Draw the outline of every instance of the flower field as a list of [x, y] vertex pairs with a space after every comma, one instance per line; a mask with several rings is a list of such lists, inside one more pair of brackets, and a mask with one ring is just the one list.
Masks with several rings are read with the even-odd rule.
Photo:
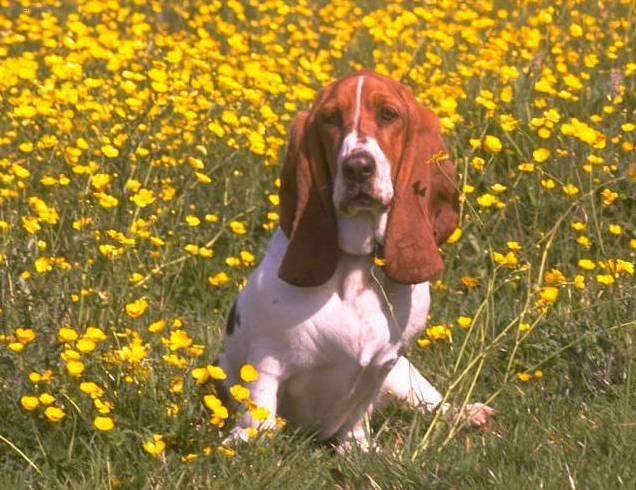
[[[636, 482], [635, 346], [636, 164], [636, 6], [633, 1], [533, 0], [469, 2], [460, 0], [291, 2], [267, 1], [0, 0], [0, 487], [126, 488], [233, 487], [314, 488], [546, 487], [616, 487]], [[341, 456], [288, 429], [254, 436], [253, 444], [222, 445], [233, 416], [215, 395], [212, 380], [226, 376], [215, 364], [227, 312], [278, 224], [278, 173], [289, 123], [297, 112], [308, 107], [321, 85], [365, 66], [410, 85], [419, 100], [436, 111], [461, 181], [461, 223], [443, 248], [445, 271], [433, 284], [433, 304], [428, 328], [411, 348], [410, 357], [454, 405], [480, 398], [501, 413], [489, 432], [472, 432], [441, 415], [416, 414], [390, 404], [373, 419], [378, 451]], [[258, 417], [260, 409], [249, 402], [249, 383], [259, 374], [246, 364], [231, 394]]]

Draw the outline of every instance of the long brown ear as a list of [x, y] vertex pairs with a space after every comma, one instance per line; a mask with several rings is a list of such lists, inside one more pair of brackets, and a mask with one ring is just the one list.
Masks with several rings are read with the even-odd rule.
[[414, 284], [429, 280], [443, 269], [443, 261], [438, 249], [458, 224], [458, 195], [455, 170], [448, 156], [446, 148], [441, 137], [439, 121], [432, 111], [418, 104], [410, 92], [406, 95], [410, 99], [408, 128], [405, 135], [405, 150], [397, 170], [394, 200], [389, 217], [384, 249], [385, 261], [384, 273], [397, 283]]
[[337, 262], [337, 229], [335, 213], [332, 202], [332, 181], [319, 137], [311, 113], [301, 112], [292, 123], [286, 158], [281, 174], [280, 205], [280, 222], [282, 230], [289, 239], [288, 246], [279, 269], [279, 277], [292, 285], [304, 287], [317, 286], [326, 282], [334, 273]]

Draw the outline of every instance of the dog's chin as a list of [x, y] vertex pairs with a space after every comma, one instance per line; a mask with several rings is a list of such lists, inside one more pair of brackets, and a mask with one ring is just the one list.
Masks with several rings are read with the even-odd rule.
[[350, 217], [362, 212], [368, 212], [374, 214], [381, 214], [387, 211], [390, 203], [378, 197], [363, 191], [359, 191], [345, 197], [339, 206], [340, 211], [346, 216]]

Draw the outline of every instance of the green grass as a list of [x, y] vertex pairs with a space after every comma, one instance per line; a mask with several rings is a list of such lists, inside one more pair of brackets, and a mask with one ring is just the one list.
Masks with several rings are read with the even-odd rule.
[[[128, 2], [121, 6], [92, 2], [9, 5], [0, 1], [0, 63], [0, 488], [632, 488], [636, 485], [635, 288], [633, 270], [636, 241], [635, 179], [636, 67], [633, 2], [619, 1], [602, 6], [589, 2], [425, 2], [325, 2], [319, 11], [280, 3]], [[372, 420], [375, 450], [342, 454], [289, 428], [236, 447], [229, 456], [221, 444], [233, 419], [219, 429], [201, 400], [214, 391], [210, 383], [197, 384], [191, 372], [213, 363], [221, 347], [225, 315], [277, 225], [276, 178], [290, 120], [309, 104], [322, 84], [362, 66], [370, 66], [405, 83], [439, 115], [462, 188], [460, 239], [443, 247], [445, 271], [434, 283], [429, 325], [448, 327], [442, 340], [423, 332], [420, 345], [410, 346], [409, 358], [453, 405], [485, 400], [499, 411], [491, 426], [481, 432], [453, 424], [452, 418], [417, 413], [391, 402], [377, 411]], [[83, 339], [91, 325], [105, 333], [92, 352], [75, 339], [60, 337], [60, 327], [70, 327]], [[158, 433], [167, 445], [155, 457], [143, 447]], [[65, 417], [51, 421], [43, 404], [49, 394]], [[97, 415], [111, 417], [115, 428], [104, 433], [92, 425]], [[125, 308], [142, 297], [148, 305], [138, 318]], [[24, 396], [38, 397], [38, 405], [30, 412], [20, 403]], [[80, 386], [88, 380], [100, 386], [92, 399]], [[473, 319], [468, 330], [456, 323], [460, 315]], [[117, 205], [104, 207], [104, 193], [117, 199]], [[49, 371], [51, 379], [35, 381], [32, 374]], [[81, 374], [68, 371], [78, 359], [84, 368]], [[138, 361], [129, 357], [137, 344]]]

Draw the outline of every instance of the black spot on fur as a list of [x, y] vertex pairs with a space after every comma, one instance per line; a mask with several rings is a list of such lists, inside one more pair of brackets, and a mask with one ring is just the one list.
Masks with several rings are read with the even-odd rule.
[[228, 336], [233, 334], [236, 326], [236, 328], [240, 327], [240, 317], [236, 307], [236, 300], [232, 306], [228, 314], [226, 325], [226, 333]]
[[422, 187], [420, 182], [418, 179], [413, 185], [413, 190], [415, 194], [423, 198], [426, 194], [427, 188], [426, 186]]

